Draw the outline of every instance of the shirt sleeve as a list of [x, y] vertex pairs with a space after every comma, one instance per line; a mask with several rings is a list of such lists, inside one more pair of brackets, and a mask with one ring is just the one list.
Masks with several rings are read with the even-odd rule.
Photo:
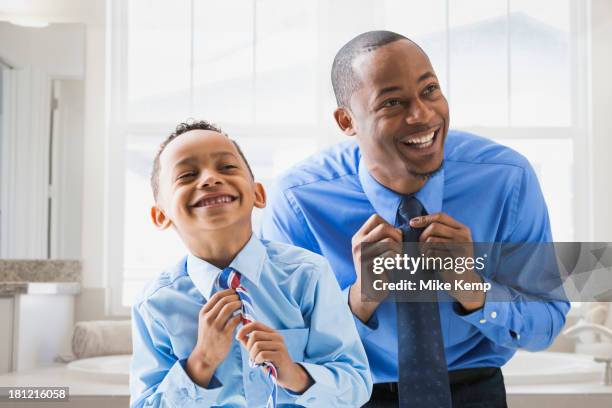
[[306, 406], [361, 406], [368, 401], [372, 388], [372, 380], [365, 352], [355, 327], [351, 313], [334, 276], [326, 261], [322, 259], [318, 273], [312, 274], [314, 278], [305, 292], [302, 307], [304, 316], [310, 327], [309, 337], [306, 347], [304, 361], [300, 363], [314, 380], [314, 384], [296, 399], [295, 404]]
[[311, 251], [321, 255], [321, 251], [316, 240], [312, 234], [302, 213], [290, 192], [285, 192], [280, 185], [275, 185], [271, 192], [266, 210], [263, 214], [259, 236], [263, 239], [291, 244]]
[[132, 330], [133, 352], [130, 374], [130, 407], [173, 407], [192, 406], [198, 404], [209, 406], [215, 402], [220, 391], [222, 385], [214, 375], [207, 389], [194, 383], [184, 370], [185, 360], [178, 360], [173, 353], [169, 337], [166, 330], [160, 323], [147, 313], [145, 305], [135, 304], [132, 308]]
[[[527, 162], [523, 175], [520, 187], [514, 199], [515, 224], [503, 242], [508, 243], [525, 243], [526, 251], [508, 255], [504, 260], [518, 268], [501, 268], [501, 273], [491, 278], [483, 277], [484, 281], [491, 284], [491, 289], [487, 292], [484, 307], [471, 313], [465, 314], [459, 304], [455, 304], [454, 310], [459, 316], [479, 329], [485, 336], [498, 345], [510, 348], [524, 348], [531, 351], [543, 350], [550, 346], [565, 324], [565, 317], [571, 306], [564, 295], [545, 293], [537, 285], [545, 280], [543, 275], [557, 272], [556, 268], [545, 268], [551, 265], [552, 237], [547, 208], [535, 173]], [[563, 291], [560, 286], [555, 290]], [[524, 284], [512, 284], [520, 281]], [[540, 296], [532, 294], [540, 292]], [[557, 274], [559, 284], [561, 281]]]

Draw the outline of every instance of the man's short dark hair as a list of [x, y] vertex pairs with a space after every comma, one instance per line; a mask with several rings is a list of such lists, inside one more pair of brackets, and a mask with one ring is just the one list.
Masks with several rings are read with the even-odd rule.
[[157, 202], [159, 191], [159, 176], [161, 168], [160, 159], [161, 154], [169, 143], [179, 136], [192, 130], [207, 130], [219, 133], [227, 137], [233, 143], [241, 157], [245, 163], [252, 178], [254, 179], [253, 172], [240, 147], [236, 141], [232, 139], [218, 127], [204, 120], [197, 121], [189, 121], [183, 122], [177, 125], [174, 132], [167, 137], [161, 144], [153, 162], [153, 166], [150, 181], [155, 201]]
[[404, 36], [390, 31], [381, 31], [371, 31], [360, 34], [348, 42], [339, 50], [334, 59], [331, 74], [332, 84], [338, 107], [348, 107], [352, 93], [356, 90], [360, 83], [353, 69], [353, 62], [357, 56], [376, 50], [378, 48], [390, 43], [401, 40], [410, 40]]

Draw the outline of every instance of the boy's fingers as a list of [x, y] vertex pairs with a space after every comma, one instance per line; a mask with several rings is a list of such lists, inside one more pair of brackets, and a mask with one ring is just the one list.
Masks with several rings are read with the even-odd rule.
[[202, 308], [201, 311], [202, 313], [206, 313], [210, 311], [217, 303], [219, 300], [225, 297], [230, 295], [235, 294], [235, 290], [231, 289], [225, 289], [227, 290], [220, 291], [214, 294], [206, 303]]
[[240, 323], [242, 318], [242, 316], [241, 315], [237, 315], [232, 318], [229, 319], [226, 324], [224, 329], [226, 333], [233, 333], [233, 332]]
[[262, 351], [253, 358], [253, 361], [257, 364], [261, 364], [265, 362], [272, 362], [274, 361], [276, 356], [277, 356], [277, 351]]
[[261, 341], [269, 341], [276, 340], [276, 337], [274, 333], [267, 332], [261, 331], [253, 331], [245, 340], [245, 347], [250, 351], [254, 344]]
[[251, 322], [251, 323], [244, 325], [239, 331], [236, 336], [239, 341], [246, 341], [246, 337], [252, 332], [256, 330], [260, 330], [266, 332], [274, 332], [274, 330], [260, 322]]
[[214, 322], [217, 318], [218, 315], [225, 306], [226, 305], [233, 302], [240, 301], [240, 298], [235, 294], [225, 296], [220, 298], [212, 308], [206, 314], [207, 321], [210, 323]]
[[277, 351], [279, 345], [274, 341], [259, 341], [255, 343], [249, 350], [249, 355], [252, 360], [255, 361], [257, 356], [263, 352], [273, 351]]
[[223, 329], [230, 318], [235, 311], [239, 310], [242, 305], [242, 301], [238, 300], [225, 304], [215, 319], [217, 329]]

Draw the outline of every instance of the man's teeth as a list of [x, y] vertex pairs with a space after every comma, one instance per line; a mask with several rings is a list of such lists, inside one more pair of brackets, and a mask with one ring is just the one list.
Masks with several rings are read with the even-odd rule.
[[421, 144], [429, 142], [434, 138], [435, 132], [435, 131], [428, 134], [427, 135], [417, 138], [408, 139], [406, 143], [413, 144]]
[[220, 197], [216, 197], [202, 200], [201, 203], [204, 206], [213, 205], [215, 204], [228, 203], [234, 200], [231, 196], [218, 196]]

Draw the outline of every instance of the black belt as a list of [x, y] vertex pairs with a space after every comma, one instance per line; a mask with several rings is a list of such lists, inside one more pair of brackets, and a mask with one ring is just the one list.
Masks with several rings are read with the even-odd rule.
[[[449, 381], [451, 385], [456, 384], [465, 384], [474, 383], [490, 377], [496, 373], [501, 368], [495, 367], [483, 367], [481, 368], [472, 368], [450, 371], [449, 374]], [[391, 397], [398, 394], [398, 382], [390, 382], [388, 383], [374, 383], [372, 396], [387, 397]]]

